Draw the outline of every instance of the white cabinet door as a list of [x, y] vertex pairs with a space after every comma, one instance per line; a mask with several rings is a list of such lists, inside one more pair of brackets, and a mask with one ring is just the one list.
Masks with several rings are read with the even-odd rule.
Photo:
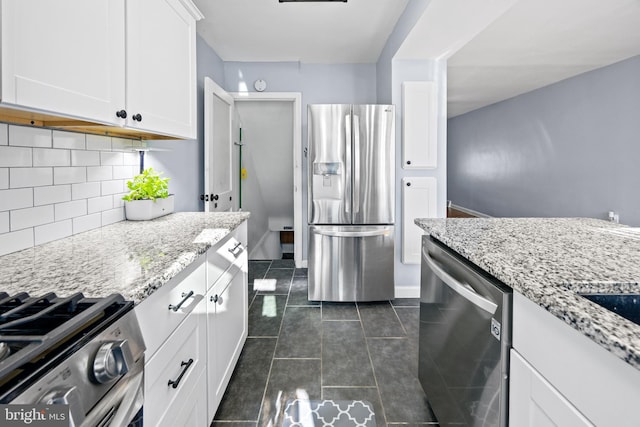
[[196, 21], [192, 15], [179, 0], [138, 0], [127, 2], [127, 53], [126, 57], [127, 75], [127, 101], [128, 123], [129, 127], [194, 139], [196, 138]]
[[432, 169], [437, 167], [437, 120], [438, 116], [437, 103], [437, 87], [435, 82], [423, 81], [416, 82], [403, 82], [402, 87], [403, 120], [402, 127], [402, 150], [403, 156], [402, 165], [403, 169]]
[[584, 416], [514, 350], [511, 350], [509, 410], [509, 422], [510, 426], [527, 427], [593, 427], [592, 423], [587, 420]]
[[178, 426], [183, 427], [202, 427], [210, 424], [207, 420], [207, 403], [206, 376], [203, 372], [194, 386], [185, 396], [172, 410], [173, 412], [166, 417], [162, 422], [161, 426], [174, 427]]
[[84, 118], [100, 122], [115, 123], [124, 125], [125, 121], [116, 117], [116, 112], [125, 108], [125, 0], [66, 0], [62, 2], [47, 0], [3, 0], [1, 4], [2, 26], [2, 102]]
[[[209, 293], [207, 297], [207, 327], [208, 361], [209, 421], [213, 420], [214, 416], [228, 384], [246, 339], [248, 330], [247, 301], [247, 287], [246, 268], [238, 271], [228, 286], [220, 291], [221, 287], [215, 286]], [[246, 251], [242, 256], [246, 257]]]
[[420, 264], [421, 258], [421, 242], [423, 230], [414, 223], [415, 218], [437, 218], [437, 180], [433, 177], [413, 177], [402, 179], [402, 198], [403, 212], [402, 235], [402, 262], [405, 264]]

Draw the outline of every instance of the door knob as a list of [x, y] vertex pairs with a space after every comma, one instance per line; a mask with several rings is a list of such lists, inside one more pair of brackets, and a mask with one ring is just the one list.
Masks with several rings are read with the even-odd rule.
[[124, 119], [127, 117], [127, 113], [126, 110], [123, 109], [116, 112], [116, 116], [119, 118]]
[[132, 119], [135, 121], [141, 122], [142, 121], [142, 117], [141, 114], [137, 113], [132, 116]]
[[218, 201], [219, 197], [219, 195], [215, 194], [217, 195], [213, 195], [212, 198], [212, 200]]

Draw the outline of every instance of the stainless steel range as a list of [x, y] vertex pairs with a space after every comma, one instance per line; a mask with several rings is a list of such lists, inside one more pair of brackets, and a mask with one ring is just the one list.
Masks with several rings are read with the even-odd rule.
[[53, 292], [36, 298], [23, 293], [11, 296], [0, 292], [0, 404], [68, 404], [70, 426], [128, 426], [143, 406], [143, 391], [144, 341], [133, 308], [133, 303], [116, 294], [98, 299], [86, 298], [80, 293], [67, 297], [57, 297]]

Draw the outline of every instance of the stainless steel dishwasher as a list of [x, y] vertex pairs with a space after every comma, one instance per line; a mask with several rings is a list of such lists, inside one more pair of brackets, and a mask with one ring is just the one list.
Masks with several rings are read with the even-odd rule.
[[512, 290], [441, 243], [424, 235], [422, 246], [420, 317], [419, 334], [419, 379], [441, 427], [453, 425], [474, 427], [507, 426], [508, 411], [509, 351], [511, 347]]

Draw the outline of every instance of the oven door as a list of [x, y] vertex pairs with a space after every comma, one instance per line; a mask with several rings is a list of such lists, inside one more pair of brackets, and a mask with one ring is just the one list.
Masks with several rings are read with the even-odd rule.
[[91, 410], [86, 416], [82, 426], [113, 427], [125, 427], [130, 425], [142, 407], [144, 398], [143, 394], [144, 386], [143, 375], [144, 361], [144, 357], [140, 357], [133, 367], [133, 368], [114, 385]]

